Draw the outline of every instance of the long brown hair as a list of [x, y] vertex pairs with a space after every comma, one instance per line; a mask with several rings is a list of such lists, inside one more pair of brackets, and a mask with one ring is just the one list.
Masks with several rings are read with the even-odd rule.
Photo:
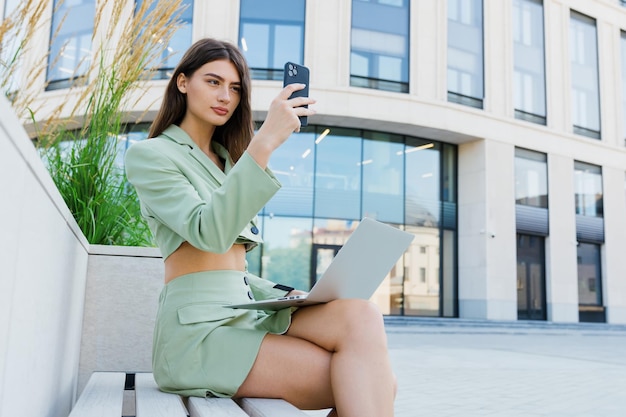
[[245, 59], [237, 47], [231, 43], [209, 38], [205, 38], [194, 43], [185, 53], [176, 68], [167, 86], [161, 106], [149, 130], [149, 139], [160, 135], [171, 124], [180, 125], [187, 110], [187, 96], [179, 91], [177, 84], [177, 78], [181, 73], [190, 78], [197, 69], [209, 62], [222, 59], [229, 59], [237, 69], [241, 83], [240, 102], [230, 119], [222, 126], [216, 127], [212, 140], [215, 140], [226, 148], [234, 162], [239, 159], [247, 147], [252, 137], [254, 128], [250, 100], [250, 88], [251, 84], [249, 70]]

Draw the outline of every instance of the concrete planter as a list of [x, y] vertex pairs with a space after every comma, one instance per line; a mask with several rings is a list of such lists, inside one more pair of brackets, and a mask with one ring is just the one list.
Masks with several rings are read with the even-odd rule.
[[151, 371], [152, 330], [157, 309], [159, 295], [163, 285], [163, 264], [161, 254], [157, 248], [90, 245], [87, 272], [78, 384], [78, 393], [82, 391], [92, 371]]

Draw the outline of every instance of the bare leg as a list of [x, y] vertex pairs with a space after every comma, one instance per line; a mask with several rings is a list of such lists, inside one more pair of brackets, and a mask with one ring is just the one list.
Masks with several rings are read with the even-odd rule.
[[298, 407], [306, 409], [335, 407], [336, 411], [329, 416], [354, 417], [393, 417], [393, 402], [395, 395], [395, 381], [388, 358], [386, 338], [382, 316], [374, 304], [361, 300], [337, 300], [326, 304], [303, 308], [294, 314], [292, 325], [285, 336], [269, 335], [264, 339], [257, 359], [248, 377], [238, 391], [237, 396], [262, 396], [286, 399]]

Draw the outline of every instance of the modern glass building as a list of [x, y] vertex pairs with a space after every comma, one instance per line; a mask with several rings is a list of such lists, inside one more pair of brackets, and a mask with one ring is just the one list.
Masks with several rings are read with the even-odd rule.
[[[626, 51], [626, 8], [621, 0], [349, 0], [331, 1], [299, 0], [185, 0], [184, 25], [169, 42], [170, 54], [149, 84], [144, 107], [132, 111], [148, 122], [154, 117], [169, 74], [184, 50], [196, 40], [208, 36], [231, 41], [240, 47], [253, 71], [253, 114], [261, 124], [271, 101], [281, 87], [283, 63], [291, 60], [311, 68], [310, 93], [317, 99], [316, 116], [273, 155], [270, 166], [284, 186], [259, 215], [265, 244], [249, 253], [249, 269], [268, 278], [306, 289], [314, 282], [365, 215], [415, 234], [414, 242], [390, 272], [373, 298], [385, 314], [506, 320], [588, 321], [626, 323]], [[97, 0], [52, 1], [48, 11], [50, 22], [41, 32], [51, 51], [46, 73], [30, 82], [41, 86], [41, 101], [63, 100], [61, 93], [72, 82], [90, 80], [85, 68], [98, 38], [92, 36]], [[127, 139], [142, 140], [147, 134], [147, 124], [134, 126]], [[0, 0], [6, 14], [17, 3]], [[127, 0], [129, 12], [137, 9], [135, 1]]]

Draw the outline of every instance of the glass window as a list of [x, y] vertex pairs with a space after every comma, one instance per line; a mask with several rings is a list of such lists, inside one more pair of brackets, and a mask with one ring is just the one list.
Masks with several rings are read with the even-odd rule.
[[292, 137], [273, 153], [269, 166], [282, 185], [280, 189], [268, 203], [263, 212], [270, 215], [313, 216], [314, 163], [316, 154], [315, 140], [328, 134], [328, 129], [316, 135], [313, 128], [302, 128], [301, 132], [292, 134]]
[[579, 305], [589, 305], [602, 306], [601, 274], [600, 253], [600, 245], [589, 243], [579, 243], [577, 248], [578, 270], [578, 287]]
[[[181, 10], [180, 14], [176, 16], [179, 21], [181, 26], [172, 35], [166, 48], [163, 49], [162, 56], [157, 57], [153, 57], [152, 62], [158, 65], [154, 73], [153, 79], [169, 79], [185, 51], [191, 46], [192, 40], [193, 1], [194, 0], [181, 0]], [[156, 1], [151, 3], [145, 14], [149, 14], [154, 10], [158, 3]], [[143, 0], [136, 0], [135, 14], [139, 11]]]
[[442, 308], [441, 315], [444, 317], [457, 317], [457, 299], [458, 301], [457, 290], [456, 272], [457, 258], [456, 251], [457, 246], [456, 231], [443, 229], [441, 233], [440, 245], [441, 247], [439, 255], [442, 256], [441, 265], [441, 278], [442, 287], [440, 296], [442, 300], [441, 304]]
[[282, 80], [284, 63], [288, 61], [303, 64], [304, 52], [305, 0], [241, 0], [239, 36], [240, 47], [243, 52], [250, 67], [252, 78], [259, 79]]
[[546, 320], [545, 260], [545, 237], [522, 234], [517, 234], [517, 318], [523, 320]]
[[[405, 255], [402, 306], [405, 315], [440, 316], [440, 300], [441, 296], [440, 285], [440, 231], [437, 227], [407, 226], [405, 230], [415, 235], [415, 239]], [[427, 247], [425, 253], [421, 253], [420, 247]]]
[[581, 215], [595, 217], [603, 217], [603, 200], [602, 177], [601, 167], [580, 162], [575, 162], [575, 192], [576, 214]]
[[263, 277], [277, 283], [291, 286], [295, 288], [306, 290], [310, 288], [310, 273], [312, 230], [312, 218], [304, 218], [263, 216], [263, 235], [264, 243], [262, 248], [261, 265], [261, 273]]
[[[456, 146], [386, 133], [334, 127], [308, 126], [280, 147], [274, 154], [269, 166], [283, 186], [260, 213], [258, 225], [265, 243], [246, 254], [250, 272], [287, 285], [307, 289], [349, 237], [363, 216], [370, 216], [405, 229], [417, 237], [403, 257], [398, 260], [372, 298], [385, 314], [397, 314], [454, 317], [458, 315], [456, 204]], [[146, 139], [148, 124], [137, 124], [120, 138], [122, 152], [117, 158], [123, 164], [123, 152], [131, 143]]]
[[448, 0], [448, 50], [447, 54], [448, 64], [447, 72], [448, 94], [448, 100], [454, 102], [471, 106], [481, 108], [484, 94], [483, 79], [483, 9], [482, 0]]
[[80, 80], [86, 77], [91, 64], [92, 50], [92, 38], [94, 26], [95, 8], [95, 0], [55, 0], [53, 8], [50, 53], [48, 60], [47, 81], [47, 89], [67, 88], [73, 84], [76, 80]]
[[358, 131], [351, 129], [332, 128], [324, 139], [316, 144], [315, 198], [314, 207], [314, 213], [316, 217], [321, 217], [345, 219], [361, 219], [361, 169], [364, 162], [362, 158], [362, 140]]
[[19, 88], [22, 74], [21, 68], [21, 56], [23, 51], [21, 43], [27, 40], [23, 38], [27, 35], [25, 22], [18, 21], [22, 10], [25, 5], [18, 0], [6, 0], [3, 16], [4, 19], [10, 18], [12, 22], [12, 27], [7, 27], [7, 31], [0, 38], [2, 42], [0, 46], [0, 76], [0, 86], [10, 99], [12, 92], [17, 92]]
[[626, 147], [626, 32], [622, 31], [620, 44], [621, 48], [621, 67], [622, 89], [622, 138], [624, 142], [623, 142]]
[[363, 216], [371, 217], [381, 221], [402, 224], [404, 215], [404, 146], [401, 136], [381, 133], [368, 132], [364, 136], [362, 168], [363, 172]]
[[406, 167], [405, 172], [405, 224], [410, 225], [415, 225], [431, 227], [439, 226], [440, 206], [440, 145], [432, 142], [419, 139], [407, 138], [407, 143], [404, 150]]
[[547, 158], [545, 154], [531, 151], [519, 148], [515, 149], [515, 200], [517, 204], [543, 208], [548, 208], [548, 199], [547, 162]]
[[449, 203], [456, 203], [456, 180], [457, 182], [456, 169], [457, 164], [456, 157], [456, 147], [449, 144], [443, 144], [443, 151], [442, 160], [443, 164], [442, 201]]
[[374, 1], [352, 0], [351, 58], [351, 85], [356, 86], [398, 92], [408, 92], [409, 68], [409, 5], [407, 0], [385, 1]]
[[595, 20], [581, 14], [572, 11], [570, 22], [570, 50], [572, 94], [572, 119], [574, 133], [597, 139], [600, 139], [600, 115], [599, 92], [597, 34]]
[[541, 0], [514, 0], [513, 5], [514, 72], [514, 105], [516, 118], [546, 125], [545, 61], [544, 54], [543, 6]]

